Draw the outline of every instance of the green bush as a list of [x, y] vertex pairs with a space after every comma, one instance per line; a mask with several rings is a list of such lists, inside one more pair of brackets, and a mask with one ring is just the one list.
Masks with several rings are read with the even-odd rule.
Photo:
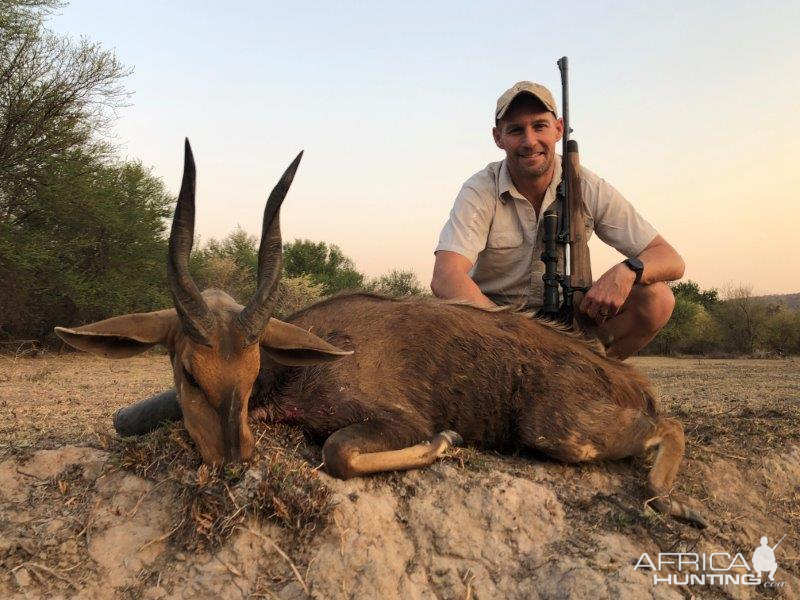
[[725, 290], [722, 300], [716, 290], [701, 290], [696, 283], [690, 281], [671, 286], [677, 302], [670, 321], [647, 347], [644, 353], [669, 354], [682, 354], [786, 355], [800, 352], [800, 311], [788, 309], [785, 305], [754, 296], [748, 286], [735, 286]]
[[675, 306], [670, 320], [651, 343], [658, 353], [670, 355], [686, 351], [695, 339], [698, 328], [698, 319], [701, 312], [705, 312], [702, 306], [698, 303], [676, 294], [675, 301]]
[[198, 288], [202, 290], [212, 287], [225, 291], [241, 304], [247, 304], [255, 292], [257, 285], [258, 240], [238, 227], [222, 240], [211, 239], [207, 244], [193, 252], [190, 259], [190, 268]]
[[0, 287], [0, 336], [17, 339], [47, 339], [55, 325], [75, 325], [127, 312], [152, 310], [169, 304], [166, 276], [165, 217], [169, 214], [172, 201], [160, 181], [138, 163], [103, 163], [88, 156], [78, 156], [72, 165], [62, 165], [63, 173], [49, 185], [36, 191], [34, 207], [25, 219], [0, 221], [0, 278], [9, 284]]
[[276, 318], [284, 319], [294, 313], [320, 300], [324, 297], [322, 285], [314, 282], [310, 276], [302, 275], [298, 277], [283, 277], [279, 283], [277, 302], [273, 313]]
[[788, 309], [784, 306], [778, 305], [767, 319], [764, 337], [764, 343], [767, 350], [779, 355], [800, 354], [800, 311]]
[[368, 286], [370, 290], [382, 295], [398, 298], [409, 296], [418, 296], [426, 294], [427, 290], [422, 285], [413, 271], [409, 270], [399, 270], [393, 269], [387, 274], [381, 276], [372, 281]]

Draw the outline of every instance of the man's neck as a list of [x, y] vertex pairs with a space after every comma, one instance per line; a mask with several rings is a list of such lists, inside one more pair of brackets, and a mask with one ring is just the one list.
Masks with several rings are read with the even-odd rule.
[[509, 167], [509, 174], [514, 185], [519, 192], [529, 201], [536, 211], [538, 215], [547, 190], [553, 180], [555, 169], [555, 163], [554, 161], [549, 170], [541, 176], [535, 178], [522, 176], [513, 172]]

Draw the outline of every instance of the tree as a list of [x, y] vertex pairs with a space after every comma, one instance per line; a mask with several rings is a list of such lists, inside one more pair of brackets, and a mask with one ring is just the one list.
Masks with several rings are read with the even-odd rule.
[[309, 240], [294, 240], [283, 245], [284, 259], [284, 276], [291, 277], [309, 276], [315, 282], [323, 286], [325, 295], [330, 295], [340, 291], [360, 289], [364, 287], [364, 275], [357, 271], [353, 262], [350, 258], [346, 257], [338, 246], [321, 242], [313, 242]]
[[784, 305], [778, 304], [768, 317], [764, 337], [765, 343], [769, 350], [780, 355], [786, 355], [794, 353], [800, 353], [800, 310], [788, 310]]
[[691, 280], [674, 284], [671, 287], [676, 298], [681, 297], [698, 304], [702, 306], [707, 310], [711, 309], [720, 302], [718, 295], [718, 290], [712, 288], [708, 290], [701, 290], [699, 284]]
[[79, 154], [72, 165], [62, 165], [63, 174], [37, 193], [37, 201], [48, 209], [35, 212], [18, 227], [0, 223], [0, 277], [14, 284], [0, 288], [0, 331], [8, 336], [44, 339], [55, 325], [73, 324], [104, 318], [117, 313], [157, 309], [167, 304], [165, 218], [169, 215], [172, 199], [166, 192], [161, 182], [139, 163], [106, 164]]
[[658, 334], [651, 344], [654, 348], [658, 349], [659, 353], [670, 355], [683, 351], [693, 339], [698, 317], [703, 308], [700, 304], [676, 293], [676, 300], [672, 315], [668, 323]]
[[34, 214], [45, 209], [37, 199], [40, 188], [53, 184], [54, 178], [64, 174], [59, 167], [74, 163], [77, 155], [109, 156], [109, 146], [99, 142], [97, 134], [103, 133], [109, 122], [109, 109], [120, 106], [126, 95], [120, 81], [129, 73], [118, 61], [113, 53], [85, 40], [76, 43], [57, 37], [44, 28], [43, 19], [48, 10], [58, 5], [54, 2], [35, 2], [20, 0], [2, 0], [0, 7], [4, 16], [0, 21], [0, 219], [14, 225], [19, 225]]
[[723, 302], [716, 306], [713, 312], [715, 319], [719, 324], [723, 346], [726, 351], [742, 354], [752, 354], [754, 350], [759, 349], [766, 335], [766, 324], [768, 317], [768, 305], [764, 300], [752, 297], [752, 289], [746, 285], [733, 286], [726, 290]]
[[20, 36], [34, 29], [42, 22], [42, 17], [61, 5], [58, 0], [0, 0], [0, 31], [5, 37]]
[[[239, 304], [247, 304], [254, 295], [257, 285], [258, 239], [238, 227], [234, 231], [221, 240], [212, 239], [204, 246], [192, 253], [190, 260], [190, 268], [200, 290], [212, 287], [220, 289], [231, 295]], [[310, 275], [288, 276], [284, 273], [279, 282], [276, 303], [272, 313], [278, 318], [283, 318], [321, 299], [325, 295], [322, 284], [315, 282]]]
[[127, 73], [112, 53], [86, 41], [74, 42], [55, 36], [44, 28], [44, 17], [60, 4], [50, 0], [0, 0], [0, 277], [6, 284], [0, 288], [0, 336], [45, 338], [54, 324], [70, 324], [106, 317], [118, 312], [160, 307], [166, 301], [164, 220], [172, 201], [157, 178], [137, 162], [113, 161], [110, 146], [101, 139], [109, 120], [109, 109], [120, 105], [126, 96], [120, 82]]

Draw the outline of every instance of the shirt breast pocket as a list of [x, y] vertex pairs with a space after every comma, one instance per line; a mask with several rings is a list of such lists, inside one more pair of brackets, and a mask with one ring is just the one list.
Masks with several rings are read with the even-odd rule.
[[499, 249], [516, 248], [522, 245], [523, 241], [523, 232], [516, 230], [503, 230], [501, 231], [490, 231], [487, 240], [487, 248], [492, 249]]

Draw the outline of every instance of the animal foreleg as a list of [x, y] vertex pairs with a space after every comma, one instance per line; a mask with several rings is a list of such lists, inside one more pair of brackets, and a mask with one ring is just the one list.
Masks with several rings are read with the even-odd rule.
[[656, 458], [648, 479], [648, 488], [650, 495], [647, 504], [658, 511], [692, 523], [701, 528], [707, 527], [708, 523], [699, 513], [682, 502], [671, 497], [670, 491], [675, 481], [684, 451], [684, 435], [682, 426], [676, 421], [668, 419], [661, 419], [657, 425], [655, 434], [647, 440], [646, 447], [658, 446]]
[[331, 475], [343, 479], [380, 472], [421, 468], [430, 465], [450, 447], [462, 443], [461, 437], [453, 431], [445, 431], [436, 435], [428, 442], [408, 445], [412, 439], [420, 439], [421, 435], [408, 431], [398, 431], [397, 424], [369, 421], [348, 426], [337, 431], [328, 438], [323, 448], [323, 458], [326, 470]]
[[146, 399], [120, 409], [113, 415], [113, 425], [119, 435], [126, 436], [142, 435], [153, 431], [165, 422], [178, 421], [182, 419], [182, 413], [175, 389], [170, 389]]

